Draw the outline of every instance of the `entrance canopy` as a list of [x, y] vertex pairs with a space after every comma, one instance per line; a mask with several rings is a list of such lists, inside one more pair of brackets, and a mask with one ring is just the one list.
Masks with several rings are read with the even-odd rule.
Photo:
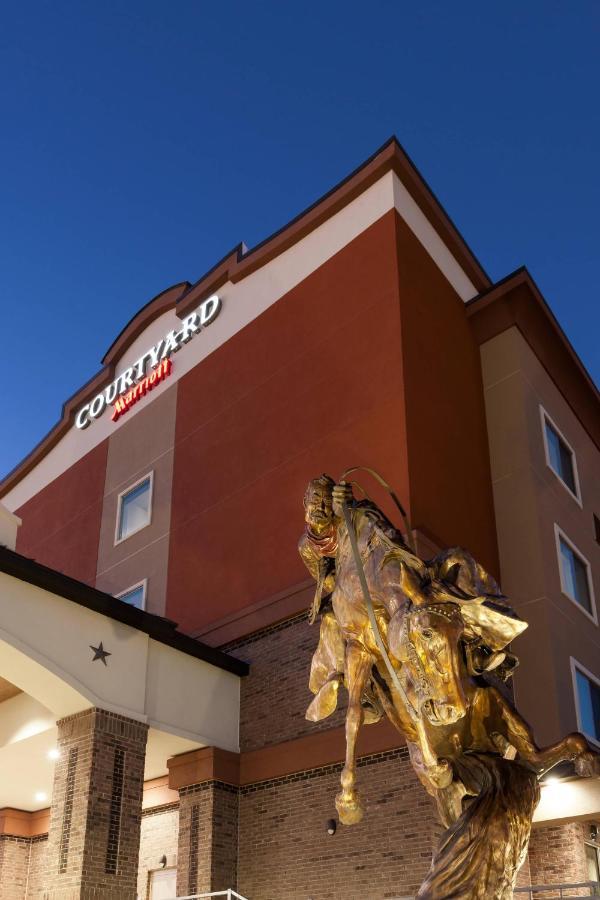
[[49, 806], [53, 772], [52, 760], [58, 719], [95, 706], [149, 724], [149, 734], [146, 759], [146, 779], [166, 774], [168, 757], [207, 745], [238, 752], [240, 677], [247, 672], [247, 665], [178, 632], [173, 622], [142, 611], [84, 584], [26, 558], [6, 547], [0, 547], [0, 809], [7, 806], [30, 810]]

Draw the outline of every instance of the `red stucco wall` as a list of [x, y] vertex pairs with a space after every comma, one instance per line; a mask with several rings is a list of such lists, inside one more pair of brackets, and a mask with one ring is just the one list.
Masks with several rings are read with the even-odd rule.
[[105, 478], [108, 441], [104, 441], [83, 457], [19, 508], [16, 512], [22, 519], [22, 524], [18, 532], [17, 547], [18, 552], [34, 558], [39, 562], [93, 585], [95, 581]]
[[192, 631], [304, 580], [307, 576], [295, 547], [303, 525], [302, 497], [308, 479], [326, 471], [338, 478], [344, 468], [361, 463], [375, 467], [393, 481], [401, 497], [407, 494], [405, 431], [402, 409], [402, 370], [394, 218], [391, 211], [179, 381], [170, 548], [167, 614]]

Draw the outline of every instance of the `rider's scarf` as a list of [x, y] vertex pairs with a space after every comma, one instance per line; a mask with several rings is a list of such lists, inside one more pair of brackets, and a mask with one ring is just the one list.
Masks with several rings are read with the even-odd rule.
[[337, 553], [338, 541], [337, 529], [332, 522], [326, 531], [320, 537], [314, 534], [308, 525], [305, 526], [306, 537], [311, 545], [317, 552], [321, 556], [333, 556]]
[[[334, 556], [337, 551], [338, 543], [337, 529], [332, 522], [331, 525], [323, 535], [318, 536], [313, 533], [308, 525], [305, 526], [305, 534], [310, 544], [315, 550], [320, 557]], [[319, 575], [317, 581], [316, 589], [312, 605], [309, 615], [309, 624], [313, 624], [320, 610], [323, 589], [325, 577], [325, 569], [320, 565]]]

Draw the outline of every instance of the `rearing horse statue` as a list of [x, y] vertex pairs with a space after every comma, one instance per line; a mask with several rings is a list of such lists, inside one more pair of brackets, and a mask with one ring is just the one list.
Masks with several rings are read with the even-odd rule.
[[306, 528], [299, 545], [300, 554], [318, 584], [309, 621], [321, 616], [320, 639], [312, 661], [309, 686], [315, 696], [306, 713], [308, 720], [319, 721], [336, 710], [339, 687], [344, 686], [349, 696], [346, 718], [346, 756], [336, 805], [341, 823], [350, 825], [360, 821], [364, 812], [356, 788], [356, 742], [361, 725], [375, 722], [385, 714], [406, 740], [412, 764], [423, 786], [434, 799], [445, 830], [429, 872], [417, 896], [421, 900], [510, 900], [519, 867], [525, 859], [533, 814], [539, 799], [538, 777], [563, 760], [572, 760], [580, 775], [600, 774], [599, 757], [578, 732], [547, 748], [537, 748], [530, 728], [502, 692], [489, 681], [492, 671], [502, 682], [509, 678], [518, 661], [505, 649], [527, 626], [511, 608], [493, 578], [464, 550], [451, 549], [425, 562], [372, 501], [355, 501], [350, 485], [324, 475], [310, 482], [304, 498]]

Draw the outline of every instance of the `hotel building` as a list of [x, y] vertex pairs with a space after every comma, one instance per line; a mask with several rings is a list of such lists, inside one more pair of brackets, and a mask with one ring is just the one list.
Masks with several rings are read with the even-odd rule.
[[[161, 291], [116, 336], [96, 376], [64, 404], [58, 424], [0, 485], [0, 779], [0, 898], [166, 898], [234, 888], [249, 900], [370, 900], [413, 895], [425, 874], [439, 831], [431, 800], [414, 777], [401, 737], [385, 722], [363, 728], [359, 743], [359, 786], [367, 808], [362, 823], [329, 833], [344, 747], [344, 708], [317, 725], [306, 721], [309, 664], [319, 635], [306, 619], [314, 590], [297, 552], [306, 482], [324, 471], [337, 478], [349, 465], [367, 465], [384, 474], [406, 506], [421, 556], [461, 544], [495, 575], [529, 627], [512, 648], [522, 662], [514, 677], [514, 700], [543, 745], [579, 729], [600, 748], [600, 406], [598, 392], [525, 268], [493, 283], [400, 146], [394, 140], [297, 218], [251, 251], [240, 245], [195, 283], [183, 282]], [[559, 781], [544, 785], [520, 884], [571, 883], [599, 878], [600, 779], [582, 780], [561, 769]], [[372, 496], [395, 519], [384, 494]]]

